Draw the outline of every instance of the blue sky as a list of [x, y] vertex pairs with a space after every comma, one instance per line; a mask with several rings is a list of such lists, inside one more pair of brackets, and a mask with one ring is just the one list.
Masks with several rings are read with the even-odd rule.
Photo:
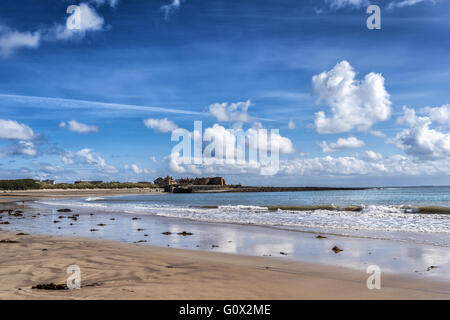
[[[80, 1], [50, 0], [44, 3], [30, 0], [17, 2], [1, 0], [0, 25], [0, 178], [51, 178], [60, 181], [87, 179], [143, 181], [169, 174], [179, 177], [202, 175], [224, 175], [229, 182], [247, 184], [299, 185], [450, 185], [450, 99], [449, 95], [450, 3], [446, 1], [385, 0], [371, 2], [381, 7], [382, 30], [367, 30], [366, 25], [368, 0], [291, 1], [285, 0], [234, 1], [166, 0], [157, 1], [91, 0]], [[172, 126], [192, 131], [194, 120], [202, 120], [204, 128], [260, 127], [278, 129], [287, 146], [280, 156], [280, 169], [275, 176], [262, 176], [251, 167], [173, 165], [169, 154], [176, 143], [170, 141]], [[81, 30], [66, 31], [67, 7], [72, 4], [83, 6]], [[216, 103], [227, 113], [234, 102], [243, 121], [219, 116], [211, 110]], [[326, 85], [336, 80], [348, 79], [334, 89]], [[320, 110], [324, 113], [326, 125], [317, 121]], [[151, 125], [145, 125], [145, 119], [152, 119]], [[365, 75], [373, 75], [372, 81]]]

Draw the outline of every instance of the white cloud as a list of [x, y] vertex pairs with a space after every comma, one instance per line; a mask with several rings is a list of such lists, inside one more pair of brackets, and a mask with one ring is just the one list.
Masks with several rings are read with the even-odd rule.
[[371, 161], [375, 161], [382, 160], [383, 158], [383, 156], [379, 153], [377, 153], [371, 150], [367, 150], [369, 151], [364, 151], [361, 156], [361, 158], [367, 160]]
[[94, 126], [81, 123], [74, 120], [72, 120], [67, 123], [62, 121], [59, 125], [60, 128], [65, 128], [70, 131], [84, 134], [89, 133], [95, 133], [99, 130], [97, 126]]
[[450, 155], [450, 133], [444, 133], [431, 128], [432, 120], [428, 117], [423, 117], [417, 116], [414, 110], [406, 107], [404, 107], [404, 115], [398, 119], [398, 123], [407, 125], [410, 127], [399, 132], [391, 141], [406, 153], [416, 158], [423, 160], [448, 158]]
[[16, 50], [22, 48], [38, 48], [40, 41], [40, 36], [41, 36], [39, 32], [22, 32], [15, 30], [9, 28], [4, 26], [0, 26], [0, 54], [5, 57], [10, 55]]
[[181, 0], [172, 0], [172, 1], [170, 4], [162, 6], [161, 9], [164, 13], [164, 16], [166, 20], [167, 20], [169, 16], [173, 11], [178, 10], [181, 4]]
[[36, 147], [33, 142], [29, 141], [19, 141], [18, 144], [13, 147], [10, 151], [10, 155], [20, 155], [28, 157], [33, 157], [37, 156], [38, 152], [38, 151]]
[[136, 174], [143, 174], [141, 173], [149, 174], [150, 172], [150, 171], [144, 168], [141, 169], [137, 164], [133, 164], [129, 165], [125, 165], [124, 167], [125, 169], [133, 171]]
[[98, 6], [102, 6], [107, 3], [111, 6], [109, 7], [116, 7], [119, 1], [120, 0], [90, 0], [91, 3], [93, 3]]
[[344, 7], [348, 7], [359, 8], [369, 5], [369, 1], [367, 0], [326, 0], [329, 4], [332, 9], [340, 9]]
[[[104, 18], [88, 3], [92, 3], [98, 7], [108, 3], [111, 7], [115, 7], [120, 0], [88, 0], [88, 2], [83, 2], [78, 5], [78, 9], [72, 12], [66, 19], [65, 24], [56, 23], [51, 27], [43, 27], [35, 31], [29, 31], [21, 32], [10, 28], [6, 26], [0, 25], [0, 55], [4, 57], [8, 57], [16, 50], [22, 48], [38, 48], [42, 40], [43, 41], [66, 40], [74, 37], [83, 38], [87, 32], [102, 31], [106, 29], [104, 25]], [[73, 24], [74, 21], [79, 21], [79, 28], [75, 29], [66, 28], [69, 24]]]
[[19, 123], [13, 120], [6, 120], [0, 119], [0, 139], [4, 139], [7, 140], [11, 139], [20, 140], [29, 140], [34, 139], [35, 135], [32, 129], [28, 126], [24, 124]]
[[[203, 159], [188, 159], [182, 158], [179, 152], [172, 152], [169, 158], [169, 169], [176, 173], [191, 174], [217, 174], [217, 172], [238, 173], [245, 173], [249, 170], [255, 174], [261, 168], [261, 164], [258, 161], [247, 159], [242, 162], [236, 161], [238, 157], [237, 150], [237, 134], [243, 134], [245, 138], [245, 153], [249, 154], [251, 150], [261, 152], [269, 153], [273, 147], [278, 146], [279, 154], [290, 154], [295, 152], [293, 144], [290, 139], [270, 130], [258, 131], [263, 128], [261, 124], [257, 123], [246, 131], [242, 131], [239, 133], [234, 129], [228, 129], [216, 123], [211, 127], [205, 128], [203, 136]], [[198, 139], [200, 138], [200, 133], [196, 131], [190, 135]], [[191, 164], [198, 161], [202, 164]], [[216, 148], [211, 148], [212, 143]], [[219, 159], [224, 161], [215, 161]]]
[[0, 158], [2, 157], [11, 156], [15, 156], [32, 157], [36, 157], [39, 153], [38, 149], [32, 141], [18, 141], [18, 142], [11, 145], [7, 148], [4, 148], [0, 147]]
[[291, 120], [289, 120], [288, 124], [288, 128], [292, 130], [296, 128], [296, 127], [295, 123]]
[[389, 95], [384, 86], [384, 79], [381, 74], [371, 73], [367, 74], [363, 80], [355, 80], [356, 74], [351, 65], [346, 61], [342, 61], [329, 71], [313, 76], [312, 84], [313, 88], [313, 93], [317, 100], [317, 104], [323, 101], [330, 107], [332, 115], [329, 117], [322, 111], [316, 113], [315, 126], [317, 132], [322, 133], [333, 133], [346, 132], [355, 129], [362, 131], [368, 130], [375, 122], [387, 120], [391, 113], [391, 102], [389, 99]]
[[174, 123], [166, 118], [160, 119], [156, 119], [150, 118], [144, 120], [144, 124], [147, 128], [152, 129], [153, 129], [158, 132], [171, 132], [179, 127]]
[[430, 119], [434, 122], [441, 124], [450, 124], [450, 104], [447, 104], [440, 107], [436, 107], [432, 108], [433, 107], [427, 107], [422, 110], [421, 111], [429, 116]]
[[427, 2], [434, 3], [437, 1], [433, 0], [394, 0], [396, 1], [392, 1], [388, 6], [388, 9], [401, 8], [411, 6], [413, 6], [417, 4]]
[[[56, 25], [54, 32], [56, 40], [66, 40], [75, 36], [84, 37], [87, 31], [99, 31], [104, 30], [104, 18], [98, 14], [96, 10], [87, 3], [80, 3], [77, 10], [67, 17], [66, 24], [62, 25]], [[72, 29], [68, 28], [68, 24], [70, 24], [74, 21], [78, 21], [79, 18], [79, 29]]]
[[61, 157], [64, 164], [69, 165], [93, 165], [100, 169], [115, 172], [116, 168], [107, 164], [106, 162], [100, 155], [89, 148], [85, 148], [80, 150], [76, 152], [71, 151], [67, 152]]
[[329, 144], [325, 141], [323, 141], [320, 145], [322, 152], [328, 153], [330, 152], [334, 152], [340, 150], [352, 148], [358, 148], [364, 146], [365, 144], [363, 141], [359, 140], [355, 137], [351, 136], [352, 137], [344, 138], [340, 138], [335, 142], [333, 142]]
[[229, 103], [217, 103], [209, 105], [209, 110], [212, 115], [216, 117], [218, 121], [223, 122], [248, 122], [252, 120], [248, 114], [248, 109], [251, 104], [250, 99], [245, 102]]

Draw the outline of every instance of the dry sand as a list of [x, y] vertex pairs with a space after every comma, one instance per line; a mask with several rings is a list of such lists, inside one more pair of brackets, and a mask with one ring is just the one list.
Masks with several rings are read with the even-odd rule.
[[[335, 267], [285, 261], [275, 258], [253, 257], [155, 247], [115, 242], [65, 237], [26, 235], [20, 236], [10, 232], [0, 231], [0, 239], [16, 240], [20, 243], [0, 243], [0, 299], [261, 299], [450, 299], [450, 284], [383, 274], [380, 290], [368, 290], [365, 283], [368, 276], [365, 272]], [[67, 279], [66, 268], [74, 263], [81, 268], [82, 286], [98, 283], [98, 286], [89, 286], [76, 290], [51, 291], [31, 289], [34, 285], [45, 283], [65, 284]]]

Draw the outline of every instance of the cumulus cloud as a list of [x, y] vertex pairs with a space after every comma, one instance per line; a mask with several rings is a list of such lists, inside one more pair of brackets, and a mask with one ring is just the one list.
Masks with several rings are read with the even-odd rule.
[[[120, 0], [89, 0], [79, 4], [76, 10], [66, 17], [64, 24], [56, 23], [51, 27], [43, 27], [35, 31], [22, 31], [15, 30], [7, 26], [0, 25], [0, 56], [7, 57], [20, 48], [38, 48], [42, 41], [51, 42], [61, 40], [67, 40], [73, 38], [83, 38], [89, 32], [102, 31], [106, 30], [104, 18], [99, 14], [95, 8], [89, 4], [93, 4], [98, 7], [108, 4], [112, 7], [116, 7]], [[77, 29], [72, 27], [77, 25]]]
[[324, 111], [320, 111], [315, 114], [315, 127], [317, 132], [322, 133], [337, 133], [350, 131], [354, 129], [361, 131], [366, 131], [376, 122], [387, 120], [390, 116], [391, 112], [391, 102], [389, 99], [389, 94], [385, 89], [383, 76], [372, 72], [366, 75], [363, 80], [357, 80], [355, 71], [351, 65], [346, 61], [342, 61], [329, 71], [313, 76], [312, 82], [313, 92], [317, 104], [323, 102], [330, 107], [331, 115], [329, 118]]
[[64, 154], [61, 158], [64, 164], [69, 165], [92, 165], [100, 169], [105, 170], [115, 171], [116, 168], [107, 164], [105, 160], [101, 156], [101, 155], [95, 152], [91, 148], [86, 148], [80, 150], [76, 152], [69, 151]]
[[[268, 173], [274, 160], [272, 156], [278, 158], [278, 154], [290, 154], [295, 152], [293, 144], [289, 138], [282, 136], [275, 130], [270, 130], [263, 128], [261, 124], [256, 124], [245, 131], [241, 128], [237, 129], [228, 129], [216, 123], [211, 127], [206, 128], [202, 137], [201, 133], [197, 131], [188, 134], [190, 139], [194, 138], [195, 141], [202, 141], [202, 159], [181, 156], [179, 150], [174, 150], [168, 158], [170, 160], [169, 165], [170, 170], [177, 173], [202, 174], [215, 174], [217, 168], [220, 167], [222, 172], [235, 173], [244, 173], [249, 169], [255, 172], [261, 169], [264, 174]], [[268, 159], [262, 158], [266, 155]]]
[[11, 140], [30, 140], [34, 138], [35, 134], [33, 130], [28, 126], [24, 124], [19, 123], [13, 120], [6, 120], [0, 119], [0, 139]]
[[120, 0], [90, 0], [90, 2], [98, 6], [102, 6], [106, 4], [107, 2], [110, 6], [111, 7], [116, 7], [119, 1]]
[[152, 129], [153, 129], [158, 132], [171, 132], [178, 128], [178, 126], [174, 123], [166, 118], [160, 119], [149, 118], [144, 120], [144, 124], [147, 128]]
[[39, 154], [39, 151], [36, 145], [31, 141], [23, 141], [23, 140], [12, 144], [6, 148], [1, 148], [0, 146], [0, 157], [13, 156], [22, 156], [26, 158], [30, 158], [35, 157]]
[[33, 157], [37, 156], [38, 152], [38, 151], [35, 145], [32, 141], [19, 141], [17, 144], [12, 147], [9, 151], [9, 155], [19, 155], [27, 157]]
[[326, 0], [327, 4], [328, 2], [330, 6], [333, 9], [340, 9], [344, 7], [360, 8], [364, 6], [368, 6], [370, 4], [368, 0]]
[[125, 165], [124, 167], [125, 169], [133, 171], [136, 174], [140, 174], [144, 173], [145, 174], [149, 174], [150, 172], [150, 171], [144, 168], [141, 169], [137, 164], [132, 164], [130, 165]]
[[244, 102], [230, 103], [217, 103], [209, 105], [209, 110], [212, 115], [216, 117], [218, 121], [223, 122], [247, 122], [251, 121], [251, 117], [248, 114], [248, 109], [252, 101], [248, 100]]
[[172, 0], [172, 1], [170, 4], [161, 6], [161, 10], [164, 12], [164, 16], [166, 20], [167, 20], [170, 14], [174, 11], [178, 10], [181, 4], [181, 0]]
[[391, 141], [407, 154], [419, 159], [423, 160], [448, 158], [450, 155], [450, 133], [444, 133], [429, 127], [432, 123], [430, 118], [425, 116], [423, 117], [417, 116], [414, 110], [406, 107], [404, 107], [404, 113], [398, 120], [398, 124], [405, 124], [410, 127], [399, 132]]
[[60, 128], [64, 128], [68, 130], [73, 132], [85, 134], [90, 133], [95, 133], [99, 130], [97, 126], [89, 125], [75, 121], [76, 120], [72, 120], [67, 123], [62, 121], [59, 125]]
[[347, 138], [340, 138], [335, 142], [333, 142], [329, 144], [325, 141], [322, 141], [320, 145], [322, 152], [328, 153], [337, 151], [345, 149], [355, 148], [359, 148], [365, 145], [366, 144], [362, 141], [357, 139], [356, 137], [351, 136]]
[[423, 113], [427, 114], [432, 121], [441, 124], [450, 124], [450, 104], [447, 104], [440, 107], [436, 107], [432, 108], [433, 107], [427, 107], [422, 110], [422, 114]]
[[40, 41], [40, 32], [31, 32], [27, 31], [23, 32], [11, 29], [5, 26], [0, 26], [0, 54], [5, 57], [10, 55], [16, 50], [22, 48], [38, 48]]
[[401, 8], [411, 6], [413, 6], [417, 4], [427, 2], [431, 3], [435, 3], [437, 1], [433, 0], [396, 0], [389, 3], [388, 8], [388, 9]]
[[[96, 10], [87, 3], [80, 3], [77, 8], [68, 16], [64, 25], [60, 24], [56, 25], [54, 29], [54, 35], [57, 40], [65, 40], [69, 39], [73, 37], [84, 37], [87, 32], [94, 31], [99, 31], [104, 30], [104, 18], [98, 14]], [[72, 24], [78, 24], [78, 28], [73, 28]]]

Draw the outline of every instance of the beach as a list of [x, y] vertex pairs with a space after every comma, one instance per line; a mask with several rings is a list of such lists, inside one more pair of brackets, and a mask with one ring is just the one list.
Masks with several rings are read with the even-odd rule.
[[[169, 207], [171, 214], [176, 210], [219, 210], [185, 206], [185, 201], [211, 201], [230, 196], [234, 199], [240, 195], [166, 195], [162, 194], [134, 195], [128, 189], [121, 195], [103, 191], [48, 193], [25, 192], [17, 193], [12, 197], [8, 194], [1, 206], [4, 211], [0, 215], [0, 231], [0, 299], [270, 299], [450, 299], [449, 256], [447, 246], [436, 240], [442, 240], [442, 234], [433, 234], [408, 241], [404, 234], [372, 232], [334, 233], [331, 229], [311, 230], [284, 229], [280, 226], [228, 223], [217, 221], [200, 221], [177, 216], [150, 214], [151, 206], [142, 206], [142, 199], [158, 204], [157, 211], [169, 210], [160, 202], [167, 197], [170, 203], [183, 203], [177, 208]], [[33, 285], [50, 284], [65, 285], [69, 275], [66, 271], [70, 265], [79, 266], [81, 273], [81, 290], [52, 290], [32, 289]], [[365, 269], [371, 265], [378, 265], [381, 270], [381, 289], [368, 289], [366, 283], [369, 275]], [[122, 204], [143, 196], [133, 212]], [[332, 250], [335, 245], [344, 251], [336, 252]], [[199, 211], [218, 215], [217, 211]], [[257, 215], [272, 214], [258, 211]], [[117, 208], [109, 203], [120, 204]], [[242, 214], [248, 215], [246, 207]]]
[[0, 195], [0, 203], [6, 203], [20, 201], [30, 201], [35, 199], [48, 198], [65, 198], [89, 196], [106, 196], [123, 195], [146, 194], [155, 194], [160, 193], [158, 188], [131, 188], [129, 189], [50, 189], [48, 190], [44, 189], [21, 191], [3, 191]]
[[[1, 242], [0, 283], [0, 299], [218, 299], [222, 300], [237, 299], [450, 299], [450, 291], [447, 283], [427, 281], [392, 275], [385, 276], [382, 280], [382, 290], [368, 290], [366, 286], [367, 273], [347, 269], [313, 264], [285, 261], [278, 259], [192, 251], [77, 238], [27, 235], [18, 236], [13, 233], [0, 231], [0, 239], [15, 240], [19, 243], [6, 244]], [[46, 290], [30, 289], [35, 285], [47, 283], [64, 284], [68, 276], [66, 272], [67, 266], [77, 264], [81, 270], [81, 289], [67, 290]]]

